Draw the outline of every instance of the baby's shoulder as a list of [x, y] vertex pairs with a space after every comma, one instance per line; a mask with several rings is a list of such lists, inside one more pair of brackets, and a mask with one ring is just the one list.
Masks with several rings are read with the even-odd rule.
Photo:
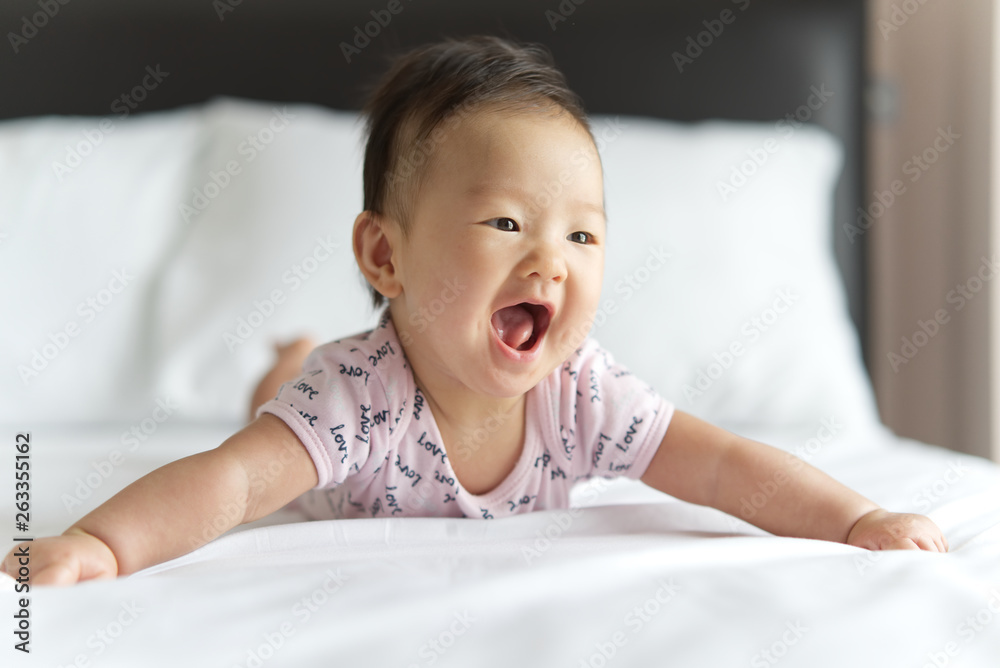
[[376, 410], [381, 420], [393, 416], [393, 422], [406, 406], [413, 403], [415, 383], [404, 353], [391, 323], [381, 321], [379, 326], [369, 331], [346, 337], [318, 346], [308, 357], [303, 366], [303, 380], [307, 383], [313, 378], [319, 387], [313, 388], [342, 409], [345, 403], [355, 404], [354, 409]]
[[351, 377], [362, 377], [366, 372], [370, 375], [374, 372], [378, 371], [384, 374], [393, 366], [406, 366], [398, 341], [385, 337], [375, 337], [376, 329], [326, 343], [315, 348], [303, 364], [303, 370], [321, 370], [326, 371], [332, 368], [338, 370], [339, 374]]
[[617, 364], [611, 354], [599, 345], [595, 339], [588, 337], [575, 349], [553, 373], [553, 377], [564, 383], [568, 382], [580, 382], [581, 378], [586, 378], [594, 374], [602, 374], [611, 371], [620, 373], [624, 368]]
[[546, 379], [553, 401], [563, 409], [569, 409], [573, 412], [584, 409], [588, 411], [615, 410], [637, 395], [647, 395], [655, 400], [658, 396], [651, 386], [617, 361], [609, 351], [602, 347], [592, 338], [588, 338]]

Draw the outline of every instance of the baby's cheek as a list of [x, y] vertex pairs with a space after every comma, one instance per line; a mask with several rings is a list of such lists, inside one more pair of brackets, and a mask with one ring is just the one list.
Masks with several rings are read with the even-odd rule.
[[567, 310], [573, 313], [573, 317], [592, 323], [598, 310], [601, 292], [601, 281], [591, 278], [583, 285], [567, 294]]
[[564, 307], [563, 324], [555, 334], [553, 343], [559, 357], [564, 360], [577, 349], [586, 338], [592, 326], [594, 318], [595, 309], [582, 304], [571, 304], [569, 299]]
[[465, 303], [470, 291], [470, 282], [468, 278], [457, 272], [444, 272], [424, 291], [421, 307], [433, 317], [440, 317], [454, 311]]

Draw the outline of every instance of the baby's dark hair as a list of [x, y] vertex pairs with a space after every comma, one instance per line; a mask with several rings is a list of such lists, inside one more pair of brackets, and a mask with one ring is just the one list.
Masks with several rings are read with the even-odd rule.
[[[535, 108], [547, 111], [567, 112], [589, 132], [590, 128], [581, 100], [571, 91], [548, 50], [540, 44], [522, 44], [491, 36], [477, 36], [461, 39], [450, 39], [415, 49], [399, 57], [375, 87], [363, 109], [367, 139], [363, 170], [365, 210], [389, 216], [398, 221], [404, 236], [408, 233], [410, 212], [428, 161], [435, 147], [447, 136], [447, 132], [469, 114], [486, 108], [511, 111]], [[378, 308], [384, 301], [384, 297], [370, 286], [374, 306]]]

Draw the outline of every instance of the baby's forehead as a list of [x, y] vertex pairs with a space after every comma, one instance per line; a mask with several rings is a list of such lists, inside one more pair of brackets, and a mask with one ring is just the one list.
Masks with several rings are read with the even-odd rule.
[[[603, 208], [603, 172], [596, 145], [588, 127], [569, 112], [553, 104], [529, 106], [522, 104], [514, 107], [493, 105], [461, 108], [421, 137], [411, 134], [399, 159], [397, 173], [410, 177], [398, 181], [394, 190], [415, 205], [432, 191], [439, 193], [443, 190], [456, 197], [502, 195], [503, 186], [529, 186], [535, 184], [532, 179], [557, 180], [559, 171], [568, 171], [572, 180], [577, 180], [586, 168], [591, 178], [601, 181], [594, 208]], [[542, 158], [552, 154], [561, 156], [554, 168], [551, 159], [549, 171], [541, 171]]]
[[589, 126], [578, 119], [565, 109], [552, 103], [536, 104], [521, 104], [504, 106], [495, 104], [476, 107], [448, 118], [441, 124], [462, 127], [482, 133], [504, 133], [529, 121], [539, 124], [555, 123], [563, 124], [577, 128], [594, 144]]
[[[502, 161], [512, 156], [522, 156], [533, 151], [541, 152], [555, 150], [587, 155], [587, 160], [598, 157], [596, 145], [588, 127], [564, 110], [553, 105], [541, 107], [491, 108], [481, 109], [446, 121], [432, 131], [429, 137], [437, 147], [428, 157], [426, 168], [447, 167], [450, 161], [488, 168], [492, 165], [502, 167]], [[593, 165], [601, 168], [599, 158]], [[463, 172], [457, 176], [469, 176]]]
[[481, 115], [450, 140], [425, 173], [423, 195], [446, 196], [451, 203], [471, 205], [502, 202], [532, 202], [535, 209], [546, 209], [552, 206], [564, 207], [582, 215], [596, 215], [606, 221], [603, 192], [603, 172], [597, 150], [588, 130], [570, 116], [542, 115], [537, 112], [516, 114], [493, 113]]

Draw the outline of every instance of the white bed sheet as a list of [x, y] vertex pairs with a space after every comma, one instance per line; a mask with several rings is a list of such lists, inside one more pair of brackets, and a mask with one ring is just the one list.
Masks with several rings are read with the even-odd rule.
[[[714, 510], [682, 503], [629, 480], [577, 492], [580, 510], [542, 512], [501, 520], [411, 518], [302, 522], [289, 510], [234, 532], [182, 558], [126, 578], [60, 589], [36, 588], [31, 591], [32, 630], [30, 658], [12, 650], [13, 619], [6, 613], [2, 665], [75, 666], [597, 666], [995, 666], [1000, 652], [1000, 474], [996, 465], [898, 438], [882, 430], [850, 436], [867, 442], [863, 458], [856, 448], [827, 448], [814, 462], [892, 510], [926, 511], [943, 529], [953, 549], [948, 555], [910, 552], [873, 553], [834, 543], [774, 537]], [[33, 430], [33, 535], [57, 532], [132, 480], [171, 459], [216, 446], [234, 426], [167, 424], [111, 471], [89, 498], [67, 510], [65, 502], [88, 472], [100, 469], [127, 425], [96, 427], [46, 426]], [[786, 447], [803, 440], [800, 432], [745, 428], [744, 434]], [[3, 495], [12, 495], [10, 462], [3, 461]], [[13, 610], [15, 597], [8, 579], [2, 609]], [[13, 526], [13, 511], [5, 504], [4, 526]]]

